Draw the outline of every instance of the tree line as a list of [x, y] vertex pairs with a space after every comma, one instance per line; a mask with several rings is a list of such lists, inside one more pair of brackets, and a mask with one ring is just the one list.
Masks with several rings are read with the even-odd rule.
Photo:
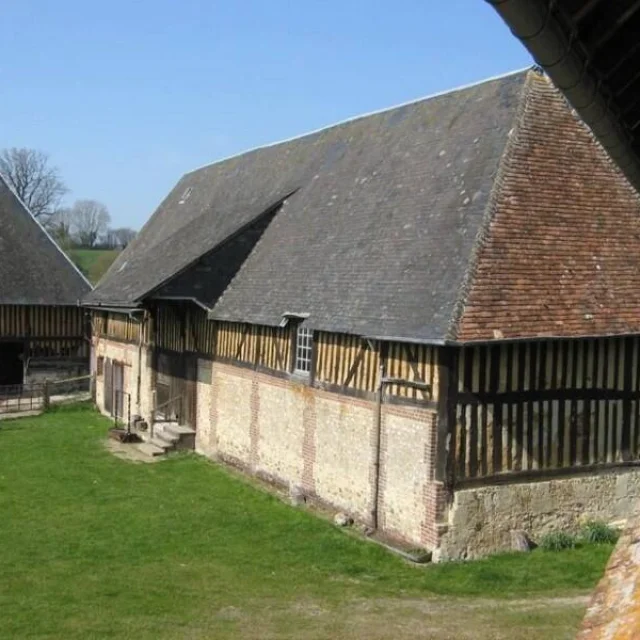
[[106, 206], [99, 201], [88, 199], [79, 199], [69, 206], [64, 206], [63, 201], [69, 190], [63, 180], [57, 167], [52, 165], [47, 154], [39, 150], [24, 148], [8, 148], [0, 151], [0, 173], [26, 205], [32, 214], [63, 247], [104, 248], [124, 248], [136, 236], [136, 231], [128, 227], [111, 228], [111, 216]]

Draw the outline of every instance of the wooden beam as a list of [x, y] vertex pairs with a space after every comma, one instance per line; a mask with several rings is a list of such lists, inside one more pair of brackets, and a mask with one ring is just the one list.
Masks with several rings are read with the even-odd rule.
[[439, 350], [438, 357], [438, 365], [439, 395], [437, 402], [436, 460], [435, 469], [435, 479], [444, 483], [447, 489], [451, 493], [454, 487], [456, 478], [455, 469], [455, 452], [456, 448], [455, 433], [456, 390], [458, 385], [456, 367], [456, 361], [457, 351], [452, 347], [444, 347]]
[[600, 0], [588, 0], [574, 13], [570, 17], [577, 23], [583, 20], [588, 14], [592, 12], [595, 7], [600, 3]]
[[600, 35], [591, 46], [595, 49], [599, 49], [610, 40], [613, 38], [616, 33], [640, 8], [640, 0], [636, 0], [635, 2], [614, 20], [613, 24]]
[[348, 386], [355, 374], [357, 370], [363, 359], [367, 349], [366, 344], [361, 346], [359, 351], [343, 383], [344, 386]]

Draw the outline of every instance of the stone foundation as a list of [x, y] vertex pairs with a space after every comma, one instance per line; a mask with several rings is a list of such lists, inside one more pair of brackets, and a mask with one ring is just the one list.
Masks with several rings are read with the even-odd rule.
[[515, 529], [524, 529], [534, 542], [547, 533], [558, 530], [577, 532], [581, 523], [588, 519], [601, 520], [607, 522], [625, 519], [636, 512], [638, 497], [640, 493], [640, 468], [621, 468], [614, 470], [568, 478], [561, 478], [550, 480], [464, 489], [455, 492], [454, 500], [448, 514], [448, 528], [440, 540], [440, 555], [444, 559], [474, 558], [510, 549], [510, 530]]

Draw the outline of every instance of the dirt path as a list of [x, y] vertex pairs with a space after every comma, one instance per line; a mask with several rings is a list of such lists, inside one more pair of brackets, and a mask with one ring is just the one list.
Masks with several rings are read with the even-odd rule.
[[[464, 599], [436, 597], [428, 598], [360, 599], [338, 604], [305, 599], [288, 605], [267, 606], [265, 602], [253, 602], [241, 608], [228, 607], [213, 613], [212, 627], [219, 628], [220, 623], [228, 625], [229, 635], [216, 635], [216, 638], [241, 638], [267, 640], [326, 640], [341, 638], [371, 640], [573, 640], [587, 604], [588, 596], [554, 598], [534, 598], [527, 600]], [[191, 629], [186, 638], [208, 638], [205, 628]]]

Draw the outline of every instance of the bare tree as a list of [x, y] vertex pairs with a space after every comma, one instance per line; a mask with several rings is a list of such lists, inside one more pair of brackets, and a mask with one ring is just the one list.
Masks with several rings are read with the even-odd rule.
[[10, 148], [0, 151], [0, 172], [13, 188], [35, 217], [43, 220], [49, 217], [58, 207], [62, 198], [69, 190], [60, 177], [58, 169], [50, 165], [48, 155], [38, 150], [23, 148]]
[[52, 213], [47, 220], [45, 226], [49, 232], [62, 247], [68, 247], [72, 241], [72, 229], [74, 217], [71, 208], [59, 208]]
[[79, 245], [86, 247], [93, 247], [100, 235], [105, 233], [110, 222], [110, 215], [105, 205], [94, 200], [79, 200], [74, 203], [70, 210], [71, 222], [71, 229]]
[[118, 228], [110, 230], [113, 240], [113, 247], [119, 247], [123, 249], [136, 237], [137, 233], [136, 231], [130, 228]]

